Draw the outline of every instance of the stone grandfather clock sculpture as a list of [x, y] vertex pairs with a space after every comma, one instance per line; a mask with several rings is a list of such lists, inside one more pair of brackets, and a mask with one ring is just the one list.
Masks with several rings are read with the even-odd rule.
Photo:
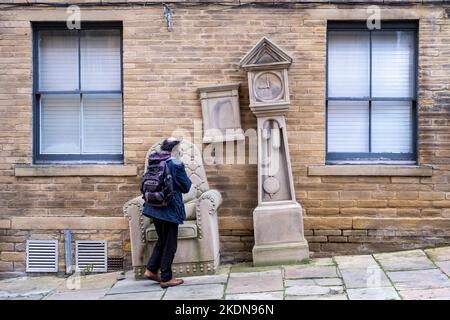
[[253, 213], [255, 244], [253, 251], [253, 262], [255, 266], [298, 262], [310, 256], [307, 242], [304, 238], [302, 212], [300, 204], [296, 200], [288, 146], [285, 116], [290, 104], [287, 71], [293, 59], [277, 46], [264, 37], [241, 59], [240, 66], [248, 72], [250, 108], [257, 118], [258, 146], [258, 204]]

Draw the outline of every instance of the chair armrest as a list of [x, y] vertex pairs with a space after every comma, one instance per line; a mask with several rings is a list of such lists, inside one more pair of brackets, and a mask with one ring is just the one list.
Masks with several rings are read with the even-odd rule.
[[123, 207], [123, 211], [124, 215], [129, 221], [130, 239], [132, 250], [132, 266], [140, 266], [144, 264], [143, 258], [145, 253], [146, 241], [145, 230], [147, 227], [149, 220], [144, 216], [142, 214], [144, 203], [141, 195], [137, 197], [132, 199], [125, 203]]
[[222, 202], [222, 197], [219, 191], [218, 191], [214, 189], [211, 189], [206, 191], [199, 197], [197, 206], [198, 206], [197, 210], [198, 212], [200, 206], [203, 201], [207, 201], [210, 203], [209, 206], [209, 214], [212, 215], [216, 213], [218, 209]]

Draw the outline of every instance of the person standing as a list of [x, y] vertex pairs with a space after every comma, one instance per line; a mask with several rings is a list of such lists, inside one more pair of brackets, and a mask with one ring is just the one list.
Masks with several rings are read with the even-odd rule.
[[[157, 165], [161, 163], [168, 169], [170, 175], [166, 184], [171, 184], [170, 188], [170, 199], [165, 203], [156, 205], [152, 204], [161, 201], [157, 193], [146, 194], [141, 185], [141, 190], [144, 194], [145, 203], [143, 211], [144, 215], [153, 219], [154, 224], [158, 238], [153, 250], [152, 254], [148, 261], [144, 275], [145, 278], [159, 282], [162, 288], [172, 287], [183, 283], [183, 279], [173, 278], [172, 271], [172, 265], [177, 248], [178, 225], [183, 223], [186, 217], [182, 194], [189, 192], [192, 183], [186, 173], [184, 163], [178, 159], [180, 142], [177, 138], [171, 137], [163, 141], [160, 152], [152, 152], [149, 157], [149, 164]], [[157, 274], [160, 269], [161, 277]]]

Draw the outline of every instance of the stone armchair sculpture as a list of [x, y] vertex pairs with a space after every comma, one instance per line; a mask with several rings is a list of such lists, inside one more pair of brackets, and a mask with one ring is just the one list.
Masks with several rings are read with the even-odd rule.
[[[201, 154], [196, 146], [188, 142], [182, 141], [180, 147], [182, 155], [181, 159], [185, 165], [187, 173], [192, 182], [192, 186], [189, 193], [182, 195], [186, 211], [186, 221], [179, 226], [178, 239], [178, 246], [173, 265], [174, 276], [213, 274], [220, 261], [219, 251], [219, 238], [217, 210], [222, 202], [221, 194], [216, 190], [209, 189]], [[136, 278], [142, 278], [146, 264], [157, 238], [157, 234], [151, 219], [142, 215], [144, 201], [141, 195], [125, 203], [123, 209], [124, 215], [128, 218], [129, 222], [131, 247], [132, 251], [132, 265], [134, 269]], [[157, 143], [147, 152], [145, 163], [145, 171], [147, 168], [148, 157], [151, 152], [160, 148], [161, 143]]]

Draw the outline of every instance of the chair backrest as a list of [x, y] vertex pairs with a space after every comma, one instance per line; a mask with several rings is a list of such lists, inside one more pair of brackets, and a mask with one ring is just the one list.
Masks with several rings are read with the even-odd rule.
[[[205, 191], [209, 190], [209, 186], [207, 181], [206, 174], [205, 170], [203, 165], [202, 156], [198, 148], [193, 144], [187, 141], [183, 140], [180, 145], [181, 156], [180, 160], [185, 164], [186, 171], [189, 177], [197, 191], [196, 197], [199, 197]], [[148, 160], [150, 153], [154, 151], [159, 151], [162, 143], [162, 140], [161, 142], [154, 144], [149, 150], [146, 155], [145, 162], [145, 171], [147, 170]]]

